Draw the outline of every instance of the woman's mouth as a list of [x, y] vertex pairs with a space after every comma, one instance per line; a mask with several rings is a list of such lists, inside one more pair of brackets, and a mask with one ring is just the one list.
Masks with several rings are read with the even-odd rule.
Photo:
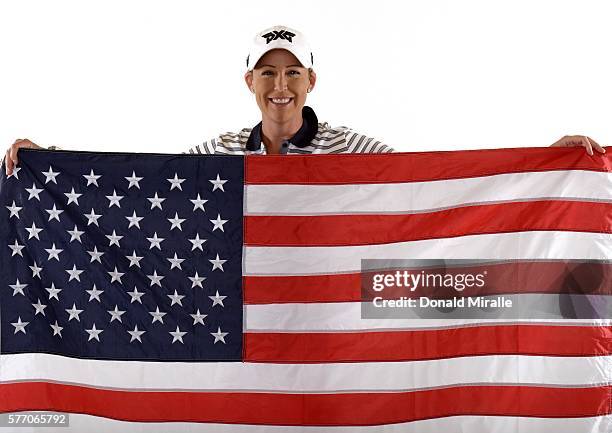
[[274, 105], [283, 106], [288, 105], [293, 99], [294, 98], [286, 97], [284, 98], [268, 98]]

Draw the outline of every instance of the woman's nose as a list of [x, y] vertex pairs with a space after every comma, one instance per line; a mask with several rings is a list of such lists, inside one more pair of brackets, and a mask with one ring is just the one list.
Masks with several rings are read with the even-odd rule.
[[283, 91], [287, 89], [287, 82], [286, 77], [282, 74], [278, 74], [275, 80], [275, 90], [278, 91]]

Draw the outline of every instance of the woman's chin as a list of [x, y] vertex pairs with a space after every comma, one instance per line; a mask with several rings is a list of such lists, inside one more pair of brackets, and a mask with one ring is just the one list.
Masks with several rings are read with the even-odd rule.
[[291, 105], [293, 106], [269, 107], [267, 111], [269, 116], [269, 117], [278, 122], [283, 122], [291, 119], [296, 116], [301, 116], [301, 112], [298, 111], [295, 106]]

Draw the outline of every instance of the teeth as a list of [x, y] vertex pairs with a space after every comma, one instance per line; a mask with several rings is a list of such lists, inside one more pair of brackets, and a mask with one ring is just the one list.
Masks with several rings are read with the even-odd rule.
[[284, 104], [289, 102], [291, 98], [272, 98], [272, 101], [275, 103], [280, 104]]

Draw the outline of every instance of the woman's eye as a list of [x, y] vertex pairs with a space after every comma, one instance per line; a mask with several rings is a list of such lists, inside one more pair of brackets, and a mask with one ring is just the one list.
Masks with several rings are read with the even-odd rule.
[[263, 71], [261, 75], [272, 75], [272, 71]]
[[295, 70], [293, 70], [288, 72], [290, 73], [288, 74], [293, 75], [300, 75], [300, 72]]

